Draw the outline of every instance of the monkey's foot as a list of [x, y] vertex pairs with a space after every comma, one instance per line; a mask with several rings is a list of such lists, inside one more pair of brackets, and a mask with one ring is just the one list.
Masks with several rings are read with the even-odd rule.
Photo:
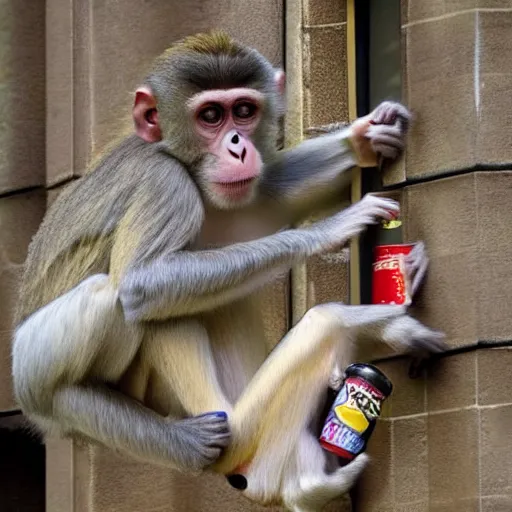
[[296, 494], [289, 497], [286, 504], [291, 511], [296, 512], [315, 512], [322, 509], [331, 501], [343, 495], [351, 489], [359, 478], [369, 462], [369, 457], [366, 453], [362, 453], [347, 465], [339, 468], [334, 472], [330, 474], [314, 475], [308, 475], [301, 478], [300, 490]]
[[176, 454], [182, 466], [185, 471], [200, 471], [214, 463], [220, 456], [223, 449], [227, 447], [231, 439], [231, 434], [228, 421], [227, 414], [223, 412], [214, 412], [181, 420], [173, 424], [177, 431], [177, 436], [181, 441], [181, 446], [180, 453]]
[[425, 326], [415, 319], [409, 316], [402, 316], [389, 323], [385, 328], [383, 336], [383, 340], [393, 347], [408, 347], [410, 352], [419, 357], [425, 357], [431, 354], [443, 352], [446, 348], [445, 339], [445, 335], [443, 332], [431, 329]]

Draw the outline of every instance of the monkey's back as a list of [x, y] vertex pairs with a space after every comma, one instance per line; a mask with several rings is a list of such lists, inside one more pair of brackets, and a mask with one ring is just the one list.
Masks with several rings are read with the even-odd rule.
[[76, 212], [64, 220], [62, 214], [69, 211], [68, 200], [72, 200], [80, 191], [80, 187], [72, 187], [76, 190], [62, 192], [67, 197], [59, 197], [57, 201], [48, 212], [41, 226], [29, 246], [19, 297], [15, 318], [17, 324], [38, 309], [42, 307], [72, 288], [86, 277], [95, 273], [108, 272], [108, 260], [104, 256], [109, 254], [109, 246], [111, 242], [112, 234], [107, 231], [99, 230], [97, 234], [89, 233], [82, 237], [75, 227], [78, 222], [80, 212]]
[[132, 146], [139, 143], [131, 137], [121, 143], [117, 150], [107, 156], [95, 169], [67, 187], [59, 196], [47, 212], [39, 229], [29, 245], [27, 257], [15, 315], [15, 326], [38, 309], [44, 306], [72, 288], [85, 278], [96, 273], [107, 273], [109, 268], [110, 254], [115, 230], [119, 220], [125, 212], [136, 183], [136, 177], [129, 174], [116, 156], [124, 146]]

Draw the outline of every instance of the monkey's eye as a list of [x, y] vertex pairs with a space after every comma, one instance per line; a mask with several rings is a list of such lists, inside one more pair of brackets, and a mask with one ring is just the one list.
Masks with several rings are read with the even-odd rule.
[[243, 120], [251, 118], [255, 115], [257, 108], [253, 103], [247, 102], [241, 102], [234, 106], [233, 111], [233, 115], [238, 118]]
[[216, 105], [210, 105], [199, 112], [199, 118], [205, 123], [212, 125], [218, 124], [222, 119], [223, 115], [223, 111], [221, 107]]

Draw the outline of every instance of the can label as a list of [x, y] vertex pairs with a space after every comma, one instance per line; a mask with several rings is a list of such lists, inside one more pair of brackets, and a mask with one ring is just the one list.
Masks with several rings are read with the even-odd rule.
[[373, 265], [372, 304], [387, 304], [410, 305], [412, 301], [410, 290], [410, 285], [405, 268], [405, 256], [410, 253], [415, 244], [396, 244], [392, 245], [383, 245], [375, 247], [375, 257]]
[[384, 394], [364, 380], [358, 377], [348, 377], [333, 404], [324, 424], [320, 438], [320, 442], [324, 448], [346, 458], [351, 459], [364, 450], [367, 438], [366, 433], [380, 415], [382, 404], [385, 398]]

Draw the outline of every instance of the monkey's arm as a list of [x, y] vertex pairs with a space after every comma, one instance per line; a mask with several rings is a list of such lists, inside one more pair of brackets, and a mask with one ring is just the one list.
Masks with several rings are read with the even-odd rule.
[[237, 244], [216, 250], [193, 251], [177, 251], [165, 254], [153, 259], [143, 259], [129, 266], [120, 283], [119, 296], [127, 318], [131, 320], [154, 320], [197, 313], [221, 305], [248, 294], [267, 282], [277, 274], [288, 269], [293, 264], [310, 256], [343, 245], [381, 217], [388, 219], [399, 213], [399, 205], [394, 201], [369, 195], [357, 203], [329, 218], [321, 221], [307, 228], [283, 231], [258, 240]]
[[350, 190], [351, 175], [350, 170], [358, 164], [358, 157], [350, 141], [352, 133], [350, 128], [346, 128], [336, 133], [330, 134], [305, 141], [295, 148], [279, 152], [275, 160], [266, 165], [261, 187], [263, 201], [269, 201], [274, 204], [287, 223], [295, 221], [320, 206], [327, 207], [341, 199], [340, 194], [345, 190]]
[[333, 133], [305, 141], [295, 148], [285, 151], [279, 152], [275, 160], [267, 164], [261, 186], [263, 196], [277, 204], [287, 222], [293, 222], [317, 209], [331, 206], [339, 202], [341, 192], [350, 190], [351, 174], [346, 172], [357, 165], [364, 167], [376, 166], [379, 155], [394, 161], [404, 149], [404, 140], [410, 117], [408, 110], [398, 103], [384, 102], [368, 115], [343, 128], [338, 124], [325, 131]]

